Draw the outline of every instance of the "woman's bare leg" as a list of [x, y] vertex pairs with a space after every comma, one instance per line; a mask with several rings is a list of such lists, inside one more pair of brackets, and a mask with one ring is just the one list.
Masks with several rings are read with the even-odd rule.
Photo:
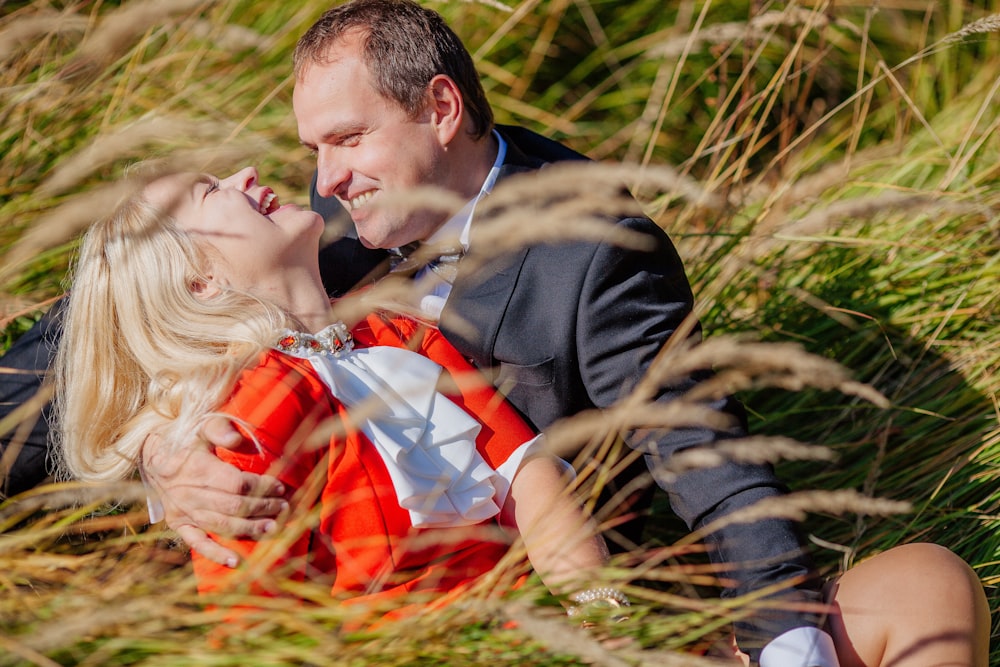
[[918, 543], [894, 548], [865, 561], [848, 571], [834, 583], [833, 602], [837, 612], [831, 615], [828, 625], [837, 646], [841, 667], [932, 667], [987, 667], [990, 613], [980, 581], [968, 565], [946, 548], [934, 544]]

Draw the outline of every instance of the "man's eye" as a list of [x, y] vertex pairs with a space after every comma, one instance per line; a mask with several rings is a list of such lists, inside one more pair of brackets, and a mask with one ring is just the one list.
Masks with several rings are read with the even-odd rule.
[[345, 146], [354, 146], [360, 143], [361, 137], [361, 133], [345, 135], [340, 141], [340, 145]]

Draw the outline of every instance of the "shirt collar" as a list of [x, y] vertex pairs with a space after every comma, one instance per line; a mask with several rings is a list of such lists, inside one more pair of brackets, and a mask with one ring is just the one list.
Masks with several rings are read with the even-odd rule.
[[498, 150], [494, 163], [485, 180], [478, 195], [469, 201], [451, 218], [430, 236], [425, 242], [431, 244], [440, 243], [444, 241], [450, 242], [457, 237], [462, 246], [463, 251], [467, 252], [469, 248], [470, 229], [475, 208], [478, 202], [492, 191], [498, 177], [500, 169], [504, 162], [507, 150], [507, 144], [497, 131], [493, 129], [492, 134], [498, 143]]

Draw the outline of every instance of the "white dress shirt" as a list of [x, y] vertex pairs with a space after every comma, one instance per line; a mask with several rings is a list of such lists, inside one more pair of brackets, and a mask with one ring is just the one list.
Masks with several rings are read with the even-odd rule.
[[[498, 143], [498, 151], [493, 165], [484, 182], [478, 195], [466, 203], [464, 207], [448, 220], [424, 242], [430, 245], [454, 246], [457, 239], [463, 253], [469, 250], [470, 229], [476, 205], [481, 199], [492, 191], [506, 155], [507, 145], [503, 138], [494, 129], [493, 134]], [[430, 268], [424, 267], [413, 278], [426, 286], [426, 293], [420, 298], [419, 307], [420, 312], [433, 321], [438, 321], [440, 314], [451, 291], [452, 284], [443, 279], [438, 279]]]
[[840, 667], [834, 644], [829, 634], [819, 628], [804, 626], [787, 631], [767, 644], [762, 651], [759, 662], [760, 667]]

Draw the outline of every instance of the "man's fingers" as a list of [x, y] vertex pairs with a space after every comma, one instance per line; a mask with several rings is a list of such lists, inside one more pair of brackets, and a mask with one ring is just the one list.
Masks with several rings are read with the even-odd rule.
[[[239, 489], [235, 492], [249, 499], [278, 499], [282, 498], [285, 492], [285, 487], [278, 479], [270, 475], [259, 475], [247, 472], [242, 472], [241, 475]], [[244, 516], [253, 516], [255, 513], [251, 513]], [[267, 512], [272, 515], [277, 512]]]
[[[184, 524], [174, 530], [190, 548], [213, 562], [230, 567], [234, 567], [238, 564], [240, 559], [238, 554], [232, 550], [218, 543], [203, 530], [192, 524]], [[259, 537], [276, 532], [278, 523], [272, 518], [258, 519], [240, 519], [229, 517], [217, 516], [210, 522], [219, 529], [212, 531], [227, 536], [242, 536]]]
[[239, 556], [230, 549], [216, 543], [208, 533], [237, 537], [259, 537], [277, 530], [276, 518], [288, 509], [284, 486], [276, 477], [245, 472], [218, 458], [210, 444], [219, 447], [241, 442], [242, 438], [227, 418], [217, 417], [207, 421], [198, 432], [194, 433], [183, 448], [175, 449], [164, 446], [160, 437], [150, 438], [144, 452], [146, 477], [162, 503], [167, 524], [193, 549], [215, 563], [235, 566]]
[[177, 527], [176, 532], [189, 546], [192, 550], [197, 552], [209, 560], [234, 569], [239, 562], [239, 556], [235, 552], [220, 545], [211, 539], [203, 530], [191, 525]]
[[228, 449], [236, 446], [242, 441], [242, 437], [232, 424], [230, 420], [220, 416], [216, 416], [206, 420], [201, 429], [201, 435], [211, 444], [217, 447]]
[[[245, 537], [258, 538], [277, 531], [277, 521], [273, 518], [268, 517], [260, 518], [241, 518], [217, 514], [210, 518], [202, 518], [197, 525], [211, 525], [211, 532], [228, 537]], [[205, 539], [212, 539], [205, 535]], [[176, 531], [180, 534], [180, 530]]]
[[189, 513], [194, 523], [212, 532], [219, 532], [217, 522], [230, 518], [255, 520], [260, 519], [274, 518], [288, 509], [288, 503], [282, 496], [261, 497], [219, 493], [206, 489], [195, 489], [199, 494], [202, 501], [202, 507]]
[[237, 516], [252, 520], [273, 519], [283, 514], [287, 514], [289, 509], [289, 505], [287, 501], [280, 497], [263, 498], [245, 497], [241, 498], [242, 504], [241, 511]]

